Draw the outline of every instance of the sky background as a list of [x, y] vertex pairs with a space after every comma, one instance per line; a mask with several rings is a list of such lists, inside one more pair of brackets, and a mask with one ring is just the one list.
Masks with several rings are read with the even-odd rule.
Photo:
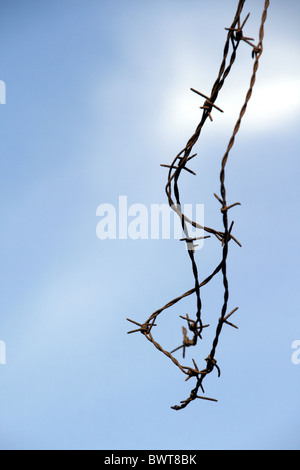
[[[0, 340], [6, 341], [7, 365], [0, 365], [0, 449], [300, 449], [300, 365], [292, 364], [292, 343], [300, 338], [299, 293], [299, 222], [300, 9], [299, 0], [271, 0], [266, 28], [264, 48], [253, 96], [229, 160], [226, 175], [228, 202], [242, 202], [229, 213], [235, 220], [234, 233], [244, 247], [230, 244], [228, 274], [230, 285], [229, 309], [240, 307], [233, 320], [240, 329], [224, 328], [216, 356], [222, 372], [220, 380], [212, 373], [204, 384], [207, 395], [218, 399], [218, 404], [197, 400], [180, 413], [169, 408], [188, 397], [194, 383], [184, 381], [182, 373], [139, 334], [126, 335], [131, 328], [125, 317], [143, 322], [153, 311], [194, 286], [191, 266], [183, 244], [173, 240], [99, 240], [96, 235], [96, 208], [105, 202], [118, 206], [119, 195], [126, 195], [129, 204], [166, 204], [164, 188], [168, 171], [159, 165], [170, 162], [184, 146], [199, 122], [203, 101], [189, 90], [191, 86], [209, 95], [220, 66], [225, 39], [236, 10], [237, 0], [155, 0], [140, 2], [133, 0], [0, 0], [0, 79], [6, 81], [6, 104], [0, 106], [1, 132], [1, 292]], [[224, 114], [213, 111], [214, 123], [208, 121], [195, 149], [199, 156], [189, 165], [198, 175], [183, 174], [181, 182], [182, 202], [205, 204], [205, 225], [222, 229], [220, 206], [212, 194], [219, 191], [219, 166], [248, 86], [253, 63], [250, 45], [240, 44], [238, 59], [217, 101]], [[222, 305], [223, 293], [220, 276], [202, 290], [204, 319], [212, 325], [198, 349], [186, 353], [190, 364], [192, 356], [201, 368], [210, 348], [210, 342]], [[156, 336], [168, 350], [180, 345], [182, 339], [180, 315], [195, 312], [195, 298], [191, 296], [162, 314]], [[212, 237], [196, 255], [201, 280], [213, 271], [221, 256], [220, 244]], [[244, 32], [257, 40], [264, 0], [247, 0], [243, 17], [252, 12]]]

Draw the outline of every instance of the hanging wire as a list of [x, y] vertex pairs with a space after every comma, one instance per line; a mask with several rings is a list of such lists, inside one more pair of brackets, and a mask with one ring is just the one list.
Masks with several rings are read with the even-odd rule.
[[[171, 406], [176, 411], [184, 408], [197, 398], [212, 401], [218, 400], [199, 394], [199, 388], [204, 395], [203, 380], [215, 370], [220, 377], [221, 372], [215, 356], [221, 333], [225, 324], [237, 329], [236, 325], [227, 320], [238, 310], [238, 306], [228, 313], [229, 287], [227, 275], [227, 261], [230, 241], [242, 245], [232, 233], [234, 221], [229, 221], [229, 209], [241, 204], [237, 202], [228, 205], [226, 196], [225, 175], [226, 165], [237, 134], [246, 111], [255, 84], [260, 58], [263, 52], [264, 28], [270, 1], [265, 0], [259, 31], [259, 39], [257, 44], [253, 44], [254, 39], [244, 36], [243, 30], [251, 13], [241, 20], [242, 11], [246, 0], [239, 0], [236, 13], [231, 26], [226, 28], [227, 34], [220, 69], [209, 96], [191, 87], [192, 92], [205, 99], [204, 104], [200, 107], [203, 110], [201, 120], [196, 129], [184, 148], [177, 154], [171, 164], [161, 164], [169, 169], [165, 190], [170, 207], [177, 213], [180, 218], [184, 237], [180, 240], [185, 242], [187, 246], [187, 251], [191, 264], [194, 281], [194, 287], [188, 291], [172, 300], [154, 312], [150, 316], [143, 324], [127, 318], [127, 320], [139, 327], [127, 333], [141, 332], [144, 336], [150, 342], [176, 365], [186, 377], [186, 381], [192, 378], [196, 379], [196, 384], [187, 399], [181, 401], [179, 405]], [[215, 103], [236, 59], [239, 46], [244, 42], [250, 45], [254, 63], [248, 91], [221, 163], [220, 178], [220, 197], [215, 193], [214, 195], [221, 205], [223, 227], [222, 231], [201, 225], [187, 217], [181, 210], [181, 200], [179, 188], [179, 179], [183, 170], [195, 175], [193, 171], [185, 165], [198, 155], [196, 154], [191, 155], [192, 151], [200, 136], [204, 125], [208, 119], [213, 120], [212, 114], [213, 110], [223, 113], [222, 109]], [[215, 334], [210, 352], [205, 359], [206, 367], [200, 370], [194, 360], [192, 366], [184, 366], [173, 354], [182, 349], [184, 359], [186, 348], [195, 347], [202, 338], [203, 330], [209, 326], [202, 323], [202, 288], [210, 282], [219, 272], [222, 276], [224, 292], [223, 303]], [[187, 324], [182, 327], [183, 335], [183, 340], [182, 344], [170, 352], [164, 349], [153, 337], [152, 329], [157, 326], [157, 319], [163, 312], [183, 299], [194, 294], [196, 298], [196, 319], [191, 319], [188, 314], [184, 317], [180, 316]], [[222, 252], [221, 261], [210, 275], [200, 282], [195, 257], [194, 243], [196, 239], [189, 236], [189, 226], [202, 229], [210, 235], [201, 238], [215, 236], [221, 244]], [[192, 334], [192, 338], [188, 338], [188, 329]]]

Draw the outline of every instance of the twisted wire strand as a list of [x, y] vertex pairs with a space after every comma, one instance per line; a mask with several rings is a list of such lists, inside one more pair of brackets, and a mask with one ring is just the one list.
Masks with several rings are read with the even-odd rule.
[[[243, 28], [250, 14], [250, 12], [241, 24], [241, 14], [246, 0], [239, 0], [235, 16], [230, 28], [226, 28], [228, 32], [224, 48], [222, 60], [217, 78], [212, 88], [210, 98], [193, 89], [193, 91], [206, 98], [201, 120], [194, 133], [185, 146], [173, 160], [171, 165], [161, 165], [169, 167], [168, 177], [165, 190], [170, 207], [177, 213], [180, 218], [183, 231], [191, 264], [194, 280], [194, 287], [170, 301], [165, 305], [152, 313], [145, 323], [141, 324], [127, 318], [127, 320], [141, 327], [128, 333], [139, 331], [161, 352], [165, 355], [187, 376], [186, 381], [192, 377], [196, 377], [196, 384], [187, 399], [181, 401], [179, 405], [171, 406], [175, 410], [180, 410], [184, 408], [197, 398], [214, 401], [218, 401], [213, 398], [198, 395], [199, 388], [204, 394], [203, 381], [215, 368], [220, 376], [221, 372], [215, 357], [218, 344], [224, 324], [237, 328], [238, 327], [227, 320], [236, 312], [238, 306], [228, 314], [229, 288], [227, 273], [227, 262], [230, 240], [234, 241], [241, 246], [238, 240], [232, 234], [233, 220], [229, 226], [228, 210], [239, 203], [227, 205], [225, 179], [225, 171], [230, 152], [234, 144], [253, 91], [259, 66], [259, 61], [263, 51], [264, 29], [270, 0], [265, 0], [259, 31], [259, 41], [257, 45], [252, 44], [243, 34]], [[181, 210], [181, 200], [179, 188], [179, 180], [182, 170], [187, 170], [194, 173], [185, 166], [196, 154], [191, 156], [192, 150], [199, 138], [204, 125], [208, 118], [212, 119], [210, 114], [213, 107], [223, 111], [214, 104], [229, 74], [236, 59], [238, 47], [243, 40], [252, 46], [252, 56], [255, 60], [248, 90], [226, 150], [221, 162], [220, 179], [220, 189], [221, 197], [215, 195], [221, 205], [223, 231], [203, 226], [188, 218]], [[206, 359], [206, 368], [200, 371], [193, 358], [194, 367], [183, 366], [172, 353], [183, 347], [184, 353], [186, 347], [195, 346], [198, 339], [202, 339], [202, 330], [209, 325], [203, 325], [201, 317], [202, 304], [201, 295], [201, 288], [210, 282], [220, 271], [222, 275], [224, 292], [221, 314], [217, 326], [210, 353]], [[183, 326], [183, 344], [171, 352], [165, 350], [154, 338], [152, 334], [152, 328], [156, 326], [155, 321], [164, 311], [192, 294], [196, 294], [196, 320], [192, 320], [187, 316], [182, 318], [187, 321], [189, 330], [193, 332], [193, 339], [188, 339], [187, 330]], [[222, 257], [220, 262], [210, 275], [201, 282], [199, 281], [197, 265], [195, 260], [193, 242], [189, 235], [189, 225], [203, 230], [215, 236], [222, 244]], [[232, 50], [228, 65], [227, 63], [231, 45]]]
[[[195, 290], [197, 302], [197, 309], [196, 313], [197, 321], [197, 325], [199, 329], [195, 328], [194, 339], [194, 343], [197, 344], [197, 337], [202, 338], [201, 334], [203, 329], [203, 325], [201, 317], [202, 304], [197, 265], [194, 254], [193, 243], [189, 242], [190, 239], [187, 222], [185, 219], [184, 214], [181, 210], [180, 195], [178, 182], [181, 172], [185, 167], [192, 150], [199, 138], [203, 127], [210, 114], [209, 108], [203, 110], [202, 118], [193, 135], [187, 143], [185, 148], [180, 153], [180, 161], [177, 167], [173, 173], [172, 172], [177, 161], [178, 155], [172, 162], [166, 187], [166, 192], [170, 207], [174, 210], [175, 205], [171, 194], [172, 188], [171, 183], [174, 178], [174, 193], [176, 201], [176, 207], [180, 208], [178, 214], [180, 216], [182, 228], [186, 238], [188, 254], [191, 262], [195, 285]], [[236, 58], [236, 51], [241, 40], [238, 40], [235, 45], [232, 41], [233, 51], [231, 56], [229, 65], [225, 69], [227, 59], [229, 52], [229, 48], [232, 34], [229, 30], [224, 49], [222, 62], [220, 67], [218, 76], [212, 89], [210, 101], [213, 105], [216, 100], [219, 92], [224, 84], [226, 77], [228, 76]], [[236, 14], [232, 24], [231, 28], [235, 28], [236, 24], [240, 21], [240, 17], [245, 1], [246, 0], [240, 0], [238, 6]]]

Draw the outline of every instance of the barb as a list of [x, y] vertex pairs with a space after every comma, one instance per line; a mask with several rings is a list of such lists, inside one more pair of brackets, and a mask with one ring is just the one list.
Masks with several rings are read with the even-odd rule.
[[[267, 17], [267, 13], [270, 1], [265, 0], [259, 31], [259, 40], [257, 45], [250, 43], [255, 39], [244, 36], [243, 30], [251, 13], [248, 13], [242, 22], [241, 15], [246, 0], [239, 0], [236, 13], [231, 26], [227, 28], [227, 37], [225, 43], [222, 60], [217, 78], [212, 88], [210, 97], [192, 88], [193, 92], [205, 99], [202, 109], [202, 117], [194, 133], [185, 146], [173, 160], [171, 164], [161, 164], [169, 169], [165, 190], [169, 205], [180, 217], [182, 229], [184, 236], [181, 240], [186, 242], [188, 255], [190, 260], [194, 279], [194, 287], [188, 291], [170, 301], [164, 306], [152, 313], [144, 323], [139, 323], [133, 320], [126, 319], [140, 327], [127, 333], [141, 332], [156, 348], [170, 359], [181, 371], [186, 376], [185, 380], [196, 379], [196, 384], [187, 399], [181, 401], [179, 405], [171, 406], [175, 410], [181, 410], [197, 399], [207, 400], [216, 402], [216, 399], [198, 395], [199, 388], [204, 395], [203, 380], [216, 369], [219, 378], [222, 373], [215, 357], [221, 333], [225, 324], [237, 329], [236, 325], [227, 320], [238, 310], [238, 306], [227, 314], [229, 299], [229, 285], [227, 273], [227, 263], [230, 241], [232, 240], [241, 246], [239, 242], [232, 234], [234, 222], [229, 222], [228, 211], [241, 203], [237, 202], [228, 205], [225, 182], [225, 171], [230, 152], [233, 146], [254, 87], [260, 58], [263, 51], [264, 27]], [[227, 147], [221, 162], [220, 179], [220, 197], [215, 192], [214, 195], [221, 205], [223, 229], [219, 231], [209, 227], [203, 227], [194, 221], [189, 219], [182, 211], [179, 183], [180, 177], [183, 170], [195, 175], [193, 171], [186, 167], [187, 163], [197, 155], [191, 153], [201, 134], [202, 129], [208, 118], [212, 121], [212, 111], [216, 110], [222, 113], [225, 112], [215, 103], [236, 59], [239, 46], [244, 42], [251, 46], [254, 63], [248, 91]], [[193, 367], [184, 366], [172, 355], [182, 349], [184, 359], [187, 348], [195, 347], [202, 338], [203, 330], [210, 326], [202, 322], [202, 289], [220, 272], [222, 276], [224, 293], [221, 314], [218, 320], [215, 335], [209, 355], [205, 359], [206, 367], [201, 371], [193, 358]], [[187, 328], [182, 326], [183, 338], [182, 344], [169, 352], [153, 339], [152, 328], [157, 325], [156, 321], [164, 311], [192, 294], [196, 295], [196, 308], [195, 319], [190, 318], [188, 314], [179, 317], [187, 322]], [[202, 229], [210, 234], [200, 238], [208, 238], [213, 235], [221, 242], [222, 252], [221, 261], [209, 276], [200, 283], [194, 248], [194, 242], [198, 239], [190, 236], [189, 231], [190, 226]], [[188, 329], [193, 336], [188, 337]]]

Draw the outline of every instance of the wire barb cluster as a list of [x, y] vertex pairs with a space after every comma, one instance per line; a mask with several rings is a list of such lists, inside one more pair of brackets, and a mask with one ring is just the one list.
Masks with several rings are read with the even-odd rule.
[[[187, 252], [191, 263], [194, 280], [194, 287], [180, 296], [175, 298], [151, 314], [149, 318], [142, 324], [127, 318], [127, 320], [139, 327], [127, 333], [141, 332], [156, 348], [170, 359], [181, 371], [186, 377], [186, 382], [192, 378], [196, 379], [195, 387], [191, 391], [189, 397], [171, 408], [179, 410], [184, 408], [197, 398], [216, 402], [216, 399], [198, 395], [199, 389], [205, 394], [203, 383], [204, 379], [215, 370], [220, 378], [221, 371], [216, 359], [216, 350], [224, 324], [237, 329], [239, 328], [229, 320], [237, 312], [238, 306], [228, 313], [229, 289], [227, 274], [227, 261], [229, 245], [232, 240], [240, 246], [240, 242], [232, 235], [234, 221], [229, 221], [229, 210], [241, 203], [237, 202], [228, 204], [226, 195], [225, 172], [229, 154], [233, 146], [254, 87], [260, 58], [263, 50], [264, 27], [267, 17], [267, 13], [270, 1], [265, 0], [259, 31], [259, 39], [256, 45], [252, 43], [255, 39], [244, 36], [243, 30], [249, 17], [249, 12], [242, 22], [241, 15], [246, 0], [239, 0], [236, 13], [231, 26], [225, 29], [227, 33], [222, 60], [217, 78], [212, 88], [210, 96], [191, 88], [193, 92], [205, 99], [204, 104], [200, 107], [203, 111], [201, 120], [193, 134], [185, 146], [174, 159], [172, 163], [160, 165], [169, 168], [167, 182], [165, 189], [169, 205], [179, 215], [184, 236], [181, 240], [186, 242]], [[204, 125], [208, 118], [213, 122], [212, 111], [216, 110], [222, 113], [225, 112], [215, 103], [237, 57], [237, 50], [243, 41], [252, 47], [252, 56], [254, 63], [248, 91], [221, 163], [220, 178], [220, 195], [214, 194], [221, 206], [223, 229], [218, 230], [200, 225], [186, 216], [181, 209], [181, 200], [179, 188], [179, 178], [183, 170], [195, 175], [193, 171], [186, 166], [197, 154], [190, 155], [199, 138]], [[197, 345], [198, 341], [202, 339], [203, 330], [210, 326], [202, 322], [202, 288], [210, 282], [219, 272], [222, 276], [224, 291], [223, 304], [209, 355], [205, 358], [206, 366], [201, 371], [193, 358], [193, 366], [183, 366], [173, 354], [182, 348], [185, 359], [186, 349]], [[188, 316], [179, 316], [187, 323], [182, 327], [183, 337], [182, 344], [170, 352], [164, 349], [154, 338], [152, 334], [152, 328], [158, 326], [156, 322], [160, 314], [183, 299], [194, 294], [196, 298], [196, 316], [194, 320]], [[202, 238], [214, 236], [221, 242], [222, 252], [221, 261], [211, 274], [200, 283], [194, 249], [197, 238], [192, 238], [189, 234], [189, 226], [202, 229], [209, 234]], [[192, 334], [191, 339], [188, 335], [188, 331]]]

